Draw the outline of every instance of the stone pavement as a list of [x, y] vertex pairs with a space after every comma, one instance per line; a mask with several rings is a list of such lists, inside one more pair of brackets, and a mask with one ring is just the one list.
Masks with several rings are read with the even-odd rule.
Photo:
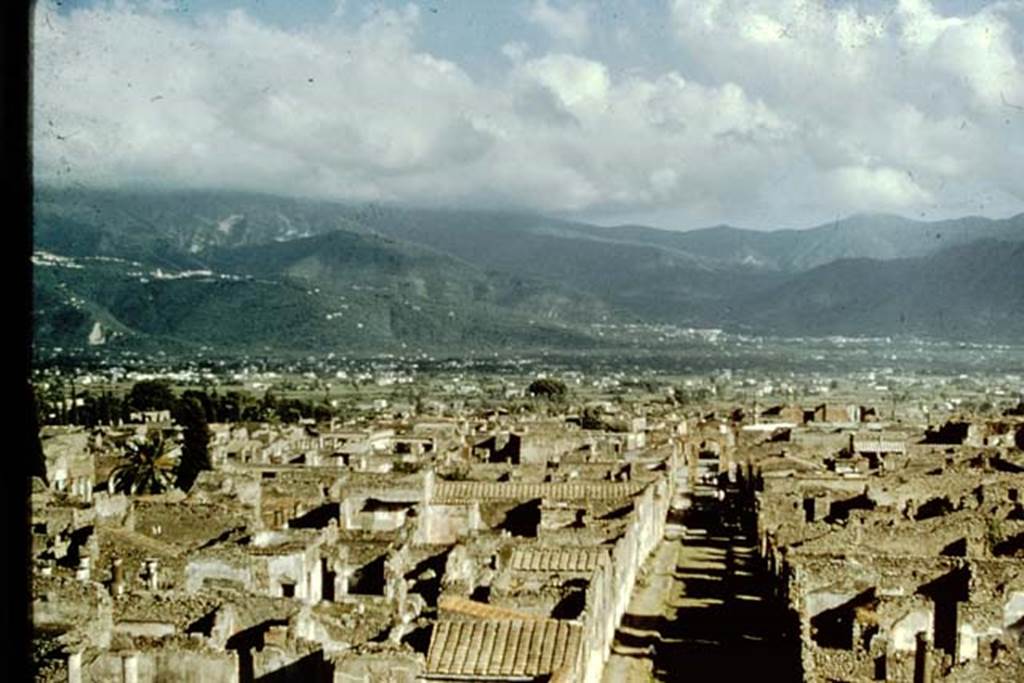
[[785, 619], [767, 598], [767, 586], [759, 571], [755, 541], [730, 519], [724, 505], [710, 496], [699, 498], [686, 517], [687, 535], [682, 541], [663, 540], [649, 558], [620, 627], [603, 678], [606, 683], [629, 683], [645, 681], [741, 681], [753, 673], [766, 683], [797, 681], [795, 644], [785, 638]]

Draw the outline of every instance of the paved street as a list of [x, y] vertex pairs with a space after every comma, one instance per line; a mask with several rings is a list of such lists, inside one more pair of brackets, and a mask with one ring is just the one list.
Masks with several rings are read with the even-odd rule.
[[638, 583], [620, 628], [603, 679], [608, 683], [627, 681], [730, 681], [755, 671], [771, 682], [795, 680], [791, 666], [793, 658], [780, 632], [778, 617], [764, 595], [765, 583], [758, 575], [755, 540], [748, 537], [729, 517], [724, 505], [710, 496], [698, 498], [686, 517], [687, 532], [684, 541], [665, 540], [654, 550], [645, 567], [646, 580]]

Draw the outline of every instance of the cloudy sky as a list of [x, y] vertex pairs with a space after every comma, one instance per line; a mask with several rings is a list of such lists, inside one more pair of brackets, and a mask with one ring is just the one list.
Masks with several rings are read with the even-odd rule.
[[133, 183], [177, 187], [222, 187], [345, 200], [523, 208], [606, 223], [637, 222], [682, 229], [724, 222], [758, 228], [806, 226], [856, 212], [891, 212], [926, 220], [974, 213], [1000, 217], [1024, 211], [1024, 1], [858, 0], [427, 0], [415, 3], [342, 0], [219, 0], [115, 2], [39, 0], [35, 22], [35, 161], [38, 180], [110, 186]]

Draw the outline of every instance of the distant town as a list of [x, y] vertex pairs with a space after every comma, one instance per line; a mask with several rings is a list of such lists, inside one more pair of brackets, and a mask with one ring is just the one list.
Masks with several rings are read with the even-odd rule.
[[736, 680], [752, 673], [773, 681], [1024, 681], [1024, 380], [1020, 374], [987, 372], [728, 370], [689, 372], [648, 362], [569, 362], [552, 358], [452, 360], [429, 358], [185, 361], [125, 357], [93, 364], [42, 364], [34, 379], [41, 445], [31, 498], [33, 639], [36, 681], [86, 681], [601, 681]]

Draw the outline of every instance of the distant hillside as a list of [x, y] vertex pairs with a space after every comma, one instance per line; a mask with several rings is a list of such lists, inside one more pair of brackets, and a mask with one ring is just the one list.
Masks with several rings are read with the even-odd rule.
[[58, 346], [84, 345], [90, 334], [104, 343], [305, 350], [434, 348], [587, 347], [602, 343], [591, 335], [591, 323], [649, 322], [791, 335], [908, 334], [960, 339], [1004, 339], [1020, 330], [1022, 273], [1013, 259], [1024, 240], [1024, 215], [1000, 221], [972, 217], [925, 224], [892, 216], [862, 215], [812, 229], [765, 232], [719, 227], [682, 233], [635, 226], [608, 228], [517, 212], [425, 209], [335, 203], [228, 192], [158, 192], [41, 188], [36, 200], [36, 333], [39, 344]]
[[424, 303], [456, 310], [485, 305], [552, 321], [586, 322], [596, 320], [610, 312], [600, 299], [586, 293], [563, 287], [558, 282], [488, 271], [458, 258], [426, 247], [377, 235], [338, 231], [317, 236], [249, 247], [211, 249], [203, 254], [204, 261], [214, 268], [229, 273], [267, 277], [284, 277], [314, 285], [329, 293], [346, 294], [351, 290], [370, 291], [404, 302]]
[[895, 216], [878, 214], [855, 216], [806, 230], [755, 231], [723, 226], [684, 232], [672, 232], [635, 226], [608, 228], [608, 234], [614, 237], [676, 249], [726, 263], [741, 264], [793, 272], [809, 269], [841, 259], [866, 258], [883, 260], [925, 256], [950, 247], [980, 239], [997, 239], [1024, 242], [1024, 213], [1004, 220], [969, 217], [933, 222], [919, 222]]
[[104, 343], [143, 348], [171, 348], [178, 350], [207, 346], [224, 351], [378, 351], [476, 348], [480, 350], [547, 346], [590, 345], [594, 342], [566, 325], [544, 320], [534, 320], [492, 304], [470, 302], [460, 306], [427, 298], [399, 297], [391, 292], [356, 286], [341, 295], [340, 287], [327, 292], [294, 278], [266, 279], [199, 273], [158, 277], [130, 268], [117, 268], [85, 259], [73, 262], [78, 267], [37, 265], [35, 279], [36, 341], [51, 346], [84, 347], [98, 322]]
[[[35, 191], [36, 243], [41, 248], [53, 250], [58, 243], [70, 248], [72, 238], [78, 255], [132, 248], [143, 248], [150, 252], [168, 250], [185, 254], [194, 254], [208, 248], [242, 246], [289, 240], [341, 230], [360, 231], [362, 223], [357, 217], [367, 209], [343, 206], [336, 203], [229, 191], [174, 191], [100, 190], [43, 186]], [[84, 235], [71, 238], [65, 228], [86, 229]]]
[[1016, 342], [1024, 338], [1024, 243], [983, 240], [948, 248], [924, 258], [884, 261], [868, 259], [841, 260], [803, 272], [778, 287], [742, 301], [737, 307], [748, 326], [787, 335], [916, 335], [958, 340], [993, 339]]

